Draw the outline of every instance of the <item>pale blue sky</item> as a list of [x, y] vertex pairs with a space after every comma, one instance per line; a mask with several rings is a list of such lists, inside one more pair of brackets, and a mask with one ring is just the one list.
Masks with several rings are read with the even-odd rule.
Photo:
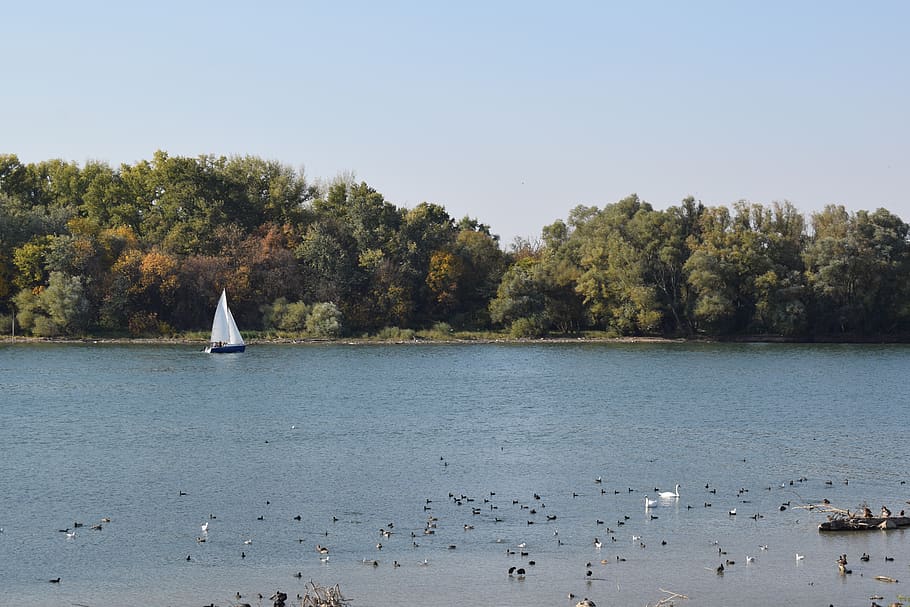
[[578, 204], [603, 206], [634, 192], [661, 209], [691, 194], [708, 205], [789, 200], [807, 214], [833, 202], [854, 210], [885, 207], [910, 222], [910, 2], [765, 1], [591, 2], [191, 2], [15, 2], [0, 8], [0, 153], [16, 153], [24, 163], [59, 158], [84, 164], [89, 158], [117, 165], [151, 158], [157, 148], [175, 155], [255, 155], [301, 168], [310, 179], [326, 179], [351, 171], [397, 205], [410, 207], [424, 201], [442, 204], [455, 219], [467, 214], [487, 223], [508, 243], [517, 235], [532, 237]]

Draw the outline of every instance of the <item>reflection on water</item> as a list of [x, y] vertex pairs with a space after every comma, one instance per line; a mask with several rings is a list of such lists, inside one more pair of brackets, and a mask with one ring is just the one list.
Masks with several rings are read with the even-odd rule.
[[[839, 507], [907, 508], [905, 429], [906, 346], [581, 344], [350, 346], [255, 346], [243, 355], [208, 356], [183, 346], [0, 345], [0, 528], [0, 569], [5, 603], [20, 605], [223, 604], [251, 602], [280, 588], [294, 597], [309, 579], [340, 587], [357, 605], [490, 604], [535, 606], [569, 604], [569, 593], [603, 604], [653, 604], [665, 596], [660, 589], [683, 593], [699, 605], [792, 603], [858, 604], [877, 594], [894, 601], [898, 587], [875, 581], [876, 574], [904, 578], [910, 558], [905, 532], [820, 535], [815, 529], [825, 516], [801, 507], [826, 498]], [[643, 499], [678, 483], [681, 495], [646, 511]], [[836, 559], [846, 552], [854, 575], [838, 576]], [[317, 543], [331, 549], [325, 562], [315, 550]], [[523, 579], [506, 573], [511, 566], [527, 570]]]

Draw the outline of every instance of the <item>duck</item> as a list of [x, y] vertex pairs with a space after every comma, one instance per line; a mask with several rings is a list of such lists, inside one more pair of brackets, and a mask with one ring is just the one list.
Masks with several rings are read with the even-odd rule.
[[674, 492], [667, 491], [659, 493], [659, 497], [666, 499], [676, 498], [680, 497], [679, 492], [680, 485], [676, 483]]

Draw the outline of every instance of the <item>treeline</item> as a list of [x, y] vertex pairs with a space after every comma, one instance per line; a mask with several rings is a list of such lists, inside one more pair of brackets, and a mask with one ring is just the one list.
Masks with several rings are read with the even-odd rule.
[[284, 331], [323, 336], [354, 335], [399, 329], [507, 330], [516, 337], [604, 330], [617, 335], [691, 335], [876, 336], [905, 333], [910, 328], [908, 224], [884, 209], [851, 213], [835, 205], [811, 216], [809, 223], [789, 202], [706, 207], [691, 198], [665, 210], [656, 210], [634, 195], [602, 208], [578, 206], [567, 217], [543, 228], [540, 241], [516, 240], [506, 252], [487, 226], [468, 216], [456, 222], [441, 205], [424, 203], [410, 209], [396, 207], [367, 184], [340, 179], [328, 184], [313, 183], [288, 166], [254, 157], [172, 157], [159, 150], [151, 160], [113, 168], [99, 161], [79, 165], [56, 160], [24, 165], [15, 155], [0, 155], [0, 328], [8, 334], [14, 314], [18, 331], [44, 336], [98, 334], [162, 335], [209, 328], [217, 295], [226, 287], [235, 317], [244, 330]]

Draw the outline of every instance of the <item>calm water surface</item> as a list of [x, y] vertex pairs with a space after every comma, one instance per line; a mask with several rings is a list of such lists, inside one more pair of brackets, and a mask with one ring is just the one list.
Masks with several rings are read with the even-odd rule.
[[[906, 531], [821, 536], [816, 530], [825, 515], [797, 507], [827, 498], [838, 507], [909, 508], [907, 416], [908, 346], [626, 344], [253, 346], [243, 355], [204, 356], [191, 346], [6, 344], [0, 350], [0, 605], [231, 605], [282, 590], [293, 598], [309, 580], [340, 587], [355, 605], [468, 605], [563, 606], [588, 596], [598, 604], [645, 605], [663, 598], [662, 588], [690, 596], [685, 605], [866, 605], [875, 594], [894, 601], [903, 586], [875, 581], [876, 574], [910, 581], [910, 541]], [[645, 512], [644, 497], [678, 484], [681, 496]], [[838, 576], [836, 558], [846, 552], [854, 575]], [[507, 576], [511, 566], [527, 569], [524, 579]], [[318, 543], [331, 549], [326, 563], [314, 549]], [[424, 533], [429, 517], [437, 518], [433, 535]], [[729, 558], [723, 577], [713, 570]]]

